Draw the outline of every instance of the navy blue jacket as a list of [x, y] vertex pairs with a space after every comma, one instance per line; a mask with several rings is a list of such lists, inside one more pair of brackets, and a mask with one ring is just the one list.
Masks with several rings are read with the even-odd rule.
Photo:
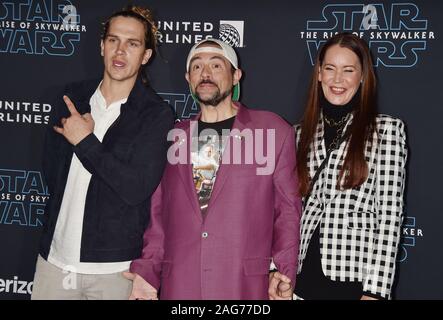
[[92, 174], [86, 198], [81, 244], [80, 262], [115, 262], [133, 260], [141, 255], [143, 243], [143, 234], [149, 222], [150, 210], [150, 198], [158, 185], [164, 169], [168, 145], [167, 134], [174, 124], [173, 110], [150, 87], [143, 84], [139, 77], [125, 104], [122, 104], [120, 115], [107, 131], [101, 143], [93, 133], [89, 135], [74, 147], [64, 137], [53, 130], [52, 126], [60, 123], [61, 117], [69, 117], [70, 114], [62, 98], [62, 94], [69, 96], [81, 115], [90, 111], [89, 101], [100, 81], [86, 81], [68, 85], [63, 93], [59, 95], [53, 109], [46, 137], [43, 164], [44, 175], [50, 194], [50, 199], [46, 207], [45, 221], [40, 246], [40, 254], [47, 259], [55, 229], [74, 151], [86, 170]]

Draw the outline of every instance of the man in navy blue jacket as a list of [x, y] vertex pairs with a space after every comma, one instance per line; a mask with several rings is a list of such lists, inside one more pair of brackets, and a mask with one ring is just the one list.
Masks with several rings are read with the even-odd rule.
[[156, 46], [156, 27], [149, 10], [138, 7], [129, 7], [112, 15], [105, 24], [101, 44], [101, 53], [104, 63], [104, 75], [102, 80], [80, 82], [67, 87], [54, 106], [49, 131], [46, 137], [43, 169], [51, 197], [47, 206], [46, 217], [34, 279], [33, 299], [128, 299], [133, 283], [122, 276], [122, 272], [128, 270], [130, 262], [140, 256], [143, 244], [143, 233], [149, 222], [150, 197], [158, 185], [166, 162], [167, 134], [173, 125], [173, 111], [147, 84], [144, 69]]

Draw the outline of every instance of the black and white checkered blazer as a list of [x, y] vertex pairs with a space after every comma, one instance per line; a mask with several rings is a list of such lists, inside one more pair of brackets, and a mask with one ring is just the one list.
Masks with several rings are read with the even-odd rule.
[[[374, 147], [366, 146], [365, 155], [369, 171], [368, 179], [359, 187], [346, 190], [336, 190], [338, 175], [347, 150], [347, 143], [343, 142], [338, 149], [332, 152], [327, 164], [316, 182], [308, 199], [304, 199], [304, 209], [301, 221], [301, 242], [299, 252], [299, 265], [298, 272], [302, 271], [303, 264], [311, 237], [317, 226], [320, 227], [320, 239], [321, 263], [324, 274], [333, 281], [362, 281], [364, 292], [385, 298], [390, 298], [392, 284], [394, 279], [396, 256], [401, 233], [401, 225], [403, 217], [403, 196], [405, 181], [405, 166], [407, 158], [406, 136], [403, 121], [389, 116], [379, 114], [376, 119], [377, 129], [374, 133]], [[308, 157], [308, 166], [311, 179], [327, 154], [324, 141], [323, 117], [320, 116], [318, 127]], [[300, 125], [295, 125], [297, 144], [300, 138]], [[344, 130], [353, 122], [351, 114]]]

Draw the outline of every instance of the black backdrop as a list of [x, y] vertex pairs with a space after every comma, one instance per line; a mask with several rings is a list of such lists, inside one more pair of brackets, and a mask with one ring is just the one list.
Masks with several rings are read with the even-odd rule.
[[[307, 1], [247, 1], [153, 0], [135, 2], [151, 6], [160, 22], [161, 44], [156, 58], [148, 70], [152, 85], [175, 109], [179, 118], [190, 118], [197, 110], [190, 97], [184, 77], [186, 56], [191, 44], [203, 37], [220, 37], [236, 45], [244, 75], [242, 82], [242, 100], [248, 107], [274, 111], [291, 123], [296, 123], [300, 117], [312, 68], [312, 61], [322, 41], [331, 33], [343, 30], [357, 32], [369, 41], [374, 56], [379, 84], [380, 111], [403, 119], [407, 124], [409, 148], [408, 181], [403, 239], [398, 258], [398, 275], [394, 296], [398, 299], [443, 299], [443, 256], [440, 246], [443, 241], [443, 207], [441, 203], [443, 174], [441, 139], [443, 91], [440, 87], [440, 76], [443, 71], [443, 45], [439, 38], [443, 33], [443, 3], [437, 0], [393, 1], [377, 1], [371, 4], [357, 0], [352, 2], [315, 0]], [[31, 290], [42, 217], [48, 196], [41, 174], [42, 141], [51, 106], [51, 93], [68, 82], [102, 76], [102, 66], [99, 47], [101, 24], [109, 14], [128, 3], [122, 0], [93, 1], [79, 0], [0, 0], [0, 265], [0, 299], [28, 299]], [[62, 24], [76, 28], [72, 30], [59, 30]]]

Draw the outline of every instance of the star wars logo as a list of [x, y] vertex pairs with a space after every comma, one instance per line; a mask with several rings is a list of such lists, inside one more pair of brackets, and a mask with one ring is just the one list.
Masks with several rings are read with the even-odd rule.
[[427, 49], [429, 41], [436, 38], [435, 33], [428, 28], [428, 20], [420, 16], [420, 9], [415, 3], [394, 3], [390, 4], [376, 3], [374, 4], [327, 4], [322, 11], [321, 18], [307, 21], [306, 31], [300, 32], [300, 37], [305, 40], [311, 61], [313, 66], [319, 49], [324, 42], [338, 32], [351, 32], [366, 40], [373, 53], [375, 66], [396, 67], [414, 67], [420, 59], [420, 52]]
[[198, 114], [200, 110], [199, 106], [197, 104], [192, 97], [191, 94], [165, 93], [159, 93], [160, 96], [169, 104], [174, 108], [176, 115], [179, 119], [189, 119]]
[[42, 218], [44, 214], [46, 204], [49, 198], [49, 194], [46, 186], [44, 185], [41, 173], [36, 171], [13, 170], [7, 169], [0, 169], [0, 224], [5, 225], [14, 225], [28, 227], [38, 227], [42, 225]]
[[402, 228], [402, 234], [400, 246], [397, 259], [400, 262], [404, 262], [408, 257], [408, 250], [411, 248], [416, 246], [416, 238], [423, 238], [423, 230], [417, 227], [416, 222], [416, 217], [405, 217]]
[[80, 41], [80, 37], [81, 33], [86, 32], [86, 25], [80, 25], [80, 17], [75, 6], [68, 0], [5, 0], [0, 2], [0, 53], [19, 54], [51, 55], [58, 56], [70, 56], [74, 54], [76, 47]]

